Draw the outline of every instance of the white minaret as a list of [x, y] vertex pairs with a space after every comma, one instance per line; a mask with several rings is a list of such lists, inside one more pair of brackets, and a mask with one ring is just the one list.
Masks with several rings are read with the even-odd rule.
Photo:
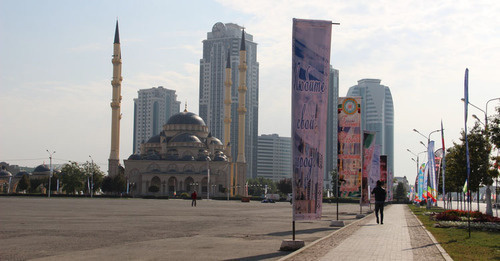
[[230, 50], [229, 48], [227, 56], [227, 60], [225, 72], [225, 88], [224, 111], [224, 136], [225, 154], [231, 159], [231, 147], [230, 143], [231, 125], [231, 88], [232, 84], [231, 77], [230, 51]]
[[247, 89], [246, 84], [246, 72], [247, 68], [246, 59], [245, 34], [244, 30], [243, 28], [242, 33], [241, 45], [239, 54], [240, 58], [239, 71], [239, 77], [238, 98], [239, 106], [237, 110], [238, 112], [238, 149], [237, 162], [242, 163], [246, 163], [245, 154], [245, 125], [246, 107], [245, 103], [246, 99], [246, 93]]
[[111, 140], [111, 150], [109, 159], [108, 172], [109, 176], [115, 176], [118, 174], [119, 158], [120, 123], [121, 115], [120, 111], [121, 103], [121, 84], [122, 80], [121, 71], [122, 64], [121, 57], [121, 53], [119, 35], [118, 22], [117, 20], [116, 25], [113, 52], [112, 65], [113, 63], [113, 78], [111, 82], [112, 88], [112, 100], [111, 104], [112, 112]]

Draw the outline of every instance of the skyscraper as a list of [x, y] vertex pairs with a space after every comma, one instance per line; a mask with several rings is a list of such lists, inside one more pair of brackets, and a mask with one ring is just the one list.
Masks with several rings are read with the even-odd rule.
[[200, 61], [199, 109], [199, 114], [207, 124], [212, 135], [224, 139], [224, 110], [225, 90], [224, 85], [227, 61], [229, 55], [229, 62], [231, 69], [231, 129], [230, 140], [223, 140], [225, 147], [230, 141], [231, 157], [237, 160], [238, 149], [239, 117], [238, 113], [239, 97], [240, 74], [238, 69], [240, 64], [240, 49], [244, 46], [246, 53], [246, 80], [245, 85], [246, 91], [244, 104], [246, 109], [245, 123], [240, 125], [245, 127], [245, 155], [247, 166], [247, 177], [256, 177], [256, 168], [258, 129], [258, 83], [259, 65], [257, 61], [257, 45], [253, 40], [253, 36], [245, 32], [241, 26], [231, 23], [224, 24], [219, 22], [213, 26], [212, 31], [207, 33], [207, 39], [203, 41], [203, 57]]
[[276, 134], [264, 135], [266, 134], [258, 136], [257, 170], [257, 176], [271, 179], [274, 181], [278, 181], [285, 178], [291, 178], [292, 174], [292, 146], [290, 137], [281, 137]]
[[339, 71], [330, 66], [328, 97], [327, 131], [326, 146], [325, 158], [324, 179], [324, 187], [327, 189], [331, 189], [331, 179], [330, 171], [337, 169], [337, 149], [338, 141], [337, 143], [338, 125], [338, 112], [337, 114], [339, 91]]
[[380, 84], [381, 80], [379, 79], [363, 79], [358, 81], [358, 85], [352, 86], [348, 91], [347, 96], [352, 97], [357, 96], [362, 97], [362, 129], [364, 130], [376, 132], [376, 144], [381, 145], [381, 155], [388, 155], [388, 171], [391, 171], [394, 175], [394, 110], [392, 96], [389, 87]]
[[180, 101], [177, 101], [176, 91], [167, 89], [161, 86], [148, 89], [138, 90], [138, 98], [134, 98], [134, 123], [133, 146], [133, 153], [136, 154], [140, 152], [140, 145], [152, 137], [160, 133], [164, 124], [166, 124], [169, 118], [173, 115], [180, 112]]

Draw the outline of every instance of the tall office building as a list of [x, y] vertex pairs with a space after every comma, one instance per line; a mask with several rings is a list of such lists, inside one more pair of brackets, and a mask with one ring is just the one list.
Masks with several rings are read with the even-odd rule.
[[257, 176], [271, 179], [274, 181], [278, 181], [285, 178], [291, 178], [292, 174], [292, 152], [291, 137], [281, 137], [276, 134], [271, 134], [269, 135], [262, 135], [258, 136], [257, 169]]
[[134, 98], [134, 117], [133, 150], [134, 154], [140, 153], [140, 145], [161, 132], [163, 125], [167, 123], [168, 119], [173, 115], [180, 112], [180, 101], [177, 101], [176, 91], [164, 88], [161, 86], [148, 89], [138, 90], [138, 98]]
[[258, 86], [259, 64], [257, 60], [257, 45], [253, 40], [253, 36], [245, 32], [241, 26], [231, 23], [217, 23], [213, 26], [212, 31], [207, 33], [207, 39], [203, 40], [203, 57], [200, 61], [199, 109], [199, 115], [206, 123], [212, 135], [224, 139], [224, 110], [225, 90], [224, 86], [227, 61], [229, 55], [229, 62], [231, 69], [231, 117], [230, 140], [222, 140], [225, 146], [230, 142], [232, 159], [237, 159], [238, 149], [239, 118], [238, 118], [240, 73], [238, 69], [240, 64], [240, 49], [244, 47], [246, 54], [246, 92], [245, 103], [246, 111], [245, 124], [240, 126], [245, 126], [245, 155], [247, 166], [247, 177], [251, 178], [256, 177], [258, 129]]
[[394, 169], [394, 110], [392, 96], [389, 87], [380, 84], [381, 80], [379, 79], [363, 79], [358, 81], [358, 85], [352, 86], [348, 91], [347, 96], [350, 97], [357, 96], [362, 97], [362, 129], [364, 130], [376, 132], [376, 144], [381, 145], [381, 155], [388, 155], [388, 171], [391, 171], [395, 176]]
[[337, 136], [338, 132], [338, 114], [337, 110], [338, 106], [339, 88], [339, 71], [330, 66], [328, 97], [327, 129], [326, 148], [325, 157], [324, 180], [324, 188], [328, 190], [332, 188], [331, 183], [332, 178], [330, 172], [333, 170], [337, 170], [337, 162], [338, 152], [337, 150], [338, 140]]

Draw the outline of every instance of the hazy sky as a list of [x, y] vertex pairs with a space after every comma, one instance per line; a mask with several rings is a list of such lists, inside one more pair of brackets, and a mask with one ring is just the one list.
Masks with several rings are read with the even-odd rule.
[[[244, 26], [258, 44], [258, 61], [260, 65], [259, 134], [277, 134], [290, 137], [291, 90], [291, 40], [292, 18], [333, 20], [342, 24], [333, 27], [331, 63], [340, 73], [340, 96], [345, 96], [349, 88], [364, 78], [376, 78], [391, 89], [395, 111], [395, 176], [406, 176], [414, 182], [416, 166], [408, 149], [418, 153], [426, 149], [418, 142], [426, 140], [411, 130], [415, 128], [425, 134], [440, 128], [440, 120], [444, 122], [446, 146], [458, 141], [464, 118], [462, 98], [465, 67], [470, 69], [470, 102], [484, 109], [486, 101], [500, 96], [498, 75], [500, 64], [500, 1], [277, 1], [259, 0], [245, 1], [229, 0], [207, 1], [57, 1], [0, 0], [0, 161], [25, 166], [35, 166], [49, 161], [46, 150], [55, 151], [53, 163], [60, 164], [70, 161], [89, 161], [89, 155], [106, 171], [110, 151], [112, 52], [115, 22], [119, 18], [123, 68], [120, 158], [125, 159], [132, 153], [133, 102], [138, 90], [159, 86], [176, 90], [182, 108], [187, 100], [188, 110], [198, 114], [199, 61], [202, 56], [202, 41], [216, 22], [235, 23]], [[481, 112], [471, 107], [470, 113], [485, 118]], [[490, 102], [489, 113], [500, 103]], [[441, 141], [437, 132], [430, 137]]]

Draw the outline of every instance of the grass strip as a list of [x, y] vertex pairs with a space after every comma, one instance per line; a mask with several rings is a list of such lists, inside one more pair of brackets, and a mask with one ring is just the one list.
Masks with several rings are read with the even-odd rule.
[[468, 229], [450, 228], [436, 228], [432, 226], [437, 222], [430, 219], [430, 215], [424, 215], [425, 212], [441, 212], [445, 210], [437, 207], [433, 207], [429, 210], [424, 207], [409, 205], [409, 206], [412, 211], [424, 225], [427, 230], [432, 233], [432, 234], [439, 243], [454, 260], [500, 260], [500, 233], [494, 232], [471, 230], [471, 236], [469, 239]]

